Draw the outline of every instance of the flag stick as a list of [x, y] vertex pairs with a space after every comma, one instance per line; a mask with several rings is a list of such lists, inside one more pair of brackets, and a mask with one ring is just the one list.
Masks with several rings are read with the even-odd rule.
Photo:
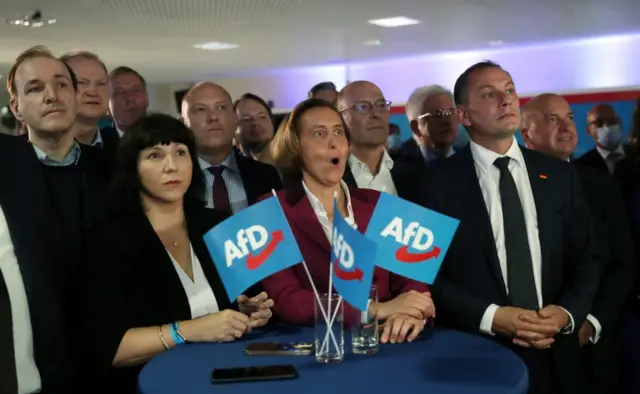
[[[302, 263], [303, 267], [311, 285], [317, 302], [323, 316], [326, 325], [330, 330], [330, 322], [329, 317], [322, 303], [317, 289], [311, 275], [307, 265], [303, 259]], [[330, 335], [336, 349], [339, 349], [338, 344], [333, 332], [329, 330]], [[279, 205], [280, 203], [276, 193], [274, 189], [272, 189], [272, 193]]]

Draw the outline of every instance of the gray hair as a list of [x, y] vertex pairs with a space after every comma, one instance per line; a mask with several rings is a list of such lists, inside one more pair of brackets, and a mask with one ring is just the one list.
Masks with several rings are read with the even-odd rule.
[[410, 122], [417, 119], [421, 114], [423, 104], [426, 99], [432, 96], [441, 95], [449, 95], [453, 100], [453, 93], [448, 89], [440, 85], [432, 85], [424, 86], [414, 90], [410, 96], [405, 108], [406, 114]]

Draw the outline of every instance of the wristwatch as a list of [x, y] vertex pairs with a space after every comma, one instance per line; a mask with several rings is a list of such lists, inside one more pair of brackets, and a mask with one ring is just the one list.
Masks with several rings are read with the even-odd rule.
[[560, 331], [561, 334], [566, 335], [571, 334], [573, 331], [573, 325], [571, 321], [571, 319], [570, 318], [568, 322]]

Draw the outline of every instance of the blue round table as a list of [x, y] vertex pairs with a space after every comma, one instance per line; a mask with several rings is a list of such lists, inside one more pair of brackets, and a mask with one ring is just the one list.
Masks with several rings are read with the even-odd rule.
[[[481, 337], [450, 330], [427, 330], [414, 343], [381, 345], [380, 351], [374, 355], [356, 355], [351, 353], [350, 338], [345, 334], [345, 358], [341, 364], [319, 364], [313, 356], [247, 356], [242, 353], [250, 341], [297, 342], [313, 342], [313, 329], [307, 328], [279, 327], [278, 331], [255, 333], [242, 340], [226, 344], [190, 344], [179, 346], [152, 359], [143, 369], [138, 378], [138, 393], [145, 394], [207, 393], [244, 394], [257, 390], [261, 394], [277, 394], [302, 392], [308, 394], [370, 393], [391, 392], [399, 393], [476, 394], [526, 394], [528, 387], [528, 374], [524, 363], [510, 350]], [[299, 379], [289, 380], [218, 384], [211, 384], [211, 373], [214, 368], [227, 368], [270, 365], [293, 364], [299, 372]]]

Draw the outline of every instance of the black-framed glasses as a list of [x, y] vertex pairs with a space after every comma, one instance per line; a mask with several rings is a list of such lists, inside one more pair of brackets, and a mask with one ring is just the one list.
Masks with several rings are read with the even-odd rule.
[[427, 118], [441, 119], [442, 118], [449, 117], [453, 116], [456, 112], [455, 108], [451, 108], [447, 109], [439, 109], [435, 111], [425, 113], [419, 116], [418, 119], [419, 120]]
[[362, 100], [354, 103], [351, 106], [341, 110], [340, 112], [343, 112], [349, 109], [354, 109], [355, 112], [359, 114], [367, 114], [374, 110], [378, 111], [383, 112], [389, 111], [392, 103], [393, 102], [382, 99], [381, 100], [373, 101]]

